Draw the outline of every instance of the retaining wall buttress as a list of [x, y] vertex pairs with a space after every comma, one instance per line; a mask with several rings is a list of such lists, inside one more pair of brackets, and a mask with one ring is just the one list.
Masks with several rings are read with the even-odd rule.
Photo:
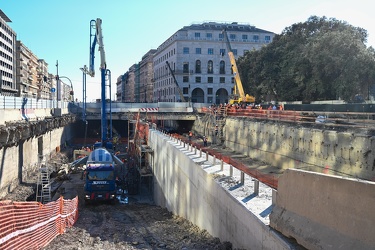
[[375, 205], [375, 183], [366, 181], [362, 181], [342, 177], [332, 176], [295, 169], [288, 169], [279, 179], [278, 189], [276, 199], [276, 203], [270, 215], [270, 226], [288, 237], [293, 237], [302, 245], [308, 249], [340, 249], [344, 250], [361, 249], [375, 249], [375, 213], [373, 212]]
[[177, 215], [185, 218], [201, 228], [207, 230], [212, 236], [220, 238], [221, 241], [230, 241], [234, 248], [245, 249], [291, 249], [287, 243], [272, 229], [261, 221], [236, 199], [226, 192], [214, 179], [211, 175], [207, 173], [201, 165], [195, 163], [191, 158], [198, 158], [193, 153], [182, 146], [174, 142], [167, 136], [156, 130], [150, 130], [148, 144], [157, 154], [153, 155], [154, 191], [154, 200], [156, 204], [167, 209]]

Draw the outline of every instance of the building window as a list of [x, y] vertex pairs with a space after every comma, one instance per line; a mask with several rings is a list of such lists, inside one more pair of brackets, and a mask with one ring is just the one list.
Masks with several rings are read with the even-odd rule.
[[224, 34], [220, 33], [219, 35], [219, 39], [224, 39]]
[[212, 33], [207, 33], [206, 36], [207, 38], [211, 39], [212, 37]]
[[196, 77], [195, 80], [196, 83], [201, 83], [201, 77]]
[[271, 37], [269, 36], [265, 36], [265, 41], [269, 42], [271, 39]]
[[209, 74], [213, 74], [213, 61], [211, 60], [208, 61], [207, 69], [207, 73]]
[[219, 82], [221, 83], [225, 83], [225, 77], [220, 77]]
[[254, 35], [253, 38], [253, 40], [258, 41], [259, 40], [259, 36], [258, 35]]
[[236, 39], [236, 35], [234, 34], [230, 34], [230, 38], [231, 40], [235, 40]]
[[209, 55], [213, 55], [214, 53], [214, 49], [212, 48], [208, 48], [208, 53]]
[[200, 38], [200, 33], [199, 32], [195, 32], [194, 36], [196, 37], [194, 38]]
[[196, 54], [201, 54], [201, 48], [196, 48]]
[[200, 60], [196, 60], [195, 71], [195, 73], [201, 73], [201, 61]]
[[213, 77], [208, 77], [207, 80], [208, 83], [213, 83]]
[[208, 97], [207, 99], [208, 103], [213, 103], [213, 98], [212, 97]]
[[220, 61], [220, 68], [219, 73], [221, 74], [225, 74], [225, 63], [222, 59], [222, 61]]
[[183, 93], [184, 95], [188, 94], [188, 87], [183, 87]]
[[210, 95], [214, 94], [213, 93], [213, 88], [208, 88], [207, 90], [207, 94]]
[[183, 65], [183, 73], [189, 73], [189, 63], [188, 62], [184, 62]]
[[183, 76], [183, 82], [189, 82], [189, 76]]
[[223, 56], [225, 55], [225, 49], [220, 49], [220, 55]]
[[233, 55], [237, 55], [238, 51], [237, 53], [237, 49], [232, 49]]
[[247, 40], [248, 39], [248, 35], [247, 34], [243, 34], [242, 37], [243, 40]]
[[189, 48], [188, 47], [184, 47], [183, 50], [183, 54], [189, 54]]
[[233, 76], [231, 79], [231, 83], [234, 84], [235, 82], [235, 80]]

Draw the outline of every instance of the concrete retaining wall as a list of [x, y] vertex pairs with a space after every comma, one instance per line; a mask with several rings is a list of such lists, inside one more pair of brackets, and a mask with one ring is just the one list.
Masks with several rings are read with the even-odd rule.
[[375, 205], [375, 183], [340, 177], [331, 176], [299, 170], [289, 169], [280, 177], [279, 182], [276, 203], [270, 216], [270, 226], [281, 232], [286, 236], [295, 238], [301, 244], [308, 249], [375, 249], [375, 213], [373, 212]]
[[[227, 118], [225, 123], [224, 132], [224, 137], [225, 145], [230, 148], [245, 155], [264, 161], [272, 165], [283, 169], [292, 168], [300, 168], [311, 171], [370, 180], [375, 180], [375, 141], [375, 137], [365, 135], [331, 131], [300, 127], [290, 126], [280, 123], [261, 122], [245, 118], [237, 117], [239, 118]], [[194, 130], [200, 133], [211, 134], [206, 129], [212, 127], [210, 120], [206, 121], [202, 119], [194, 124]]]
[[34, 137], [24, 141], [20, 141], [17, 146], [0, 148], [0, 198], [10, 191], [11, 191], [21, 182], [28, 182], [28, 178], [36, 172], [38, 165], [37, 165], [39, 158], [39, 152], [45, 159], [52, 152], [59, 150], [59, 147], [72, 138], [73, 134], [70, 125], [66, 127], [58, 128], [39, 137]]
[[195, 163], [191, 158], [198, 158], [176, 144], [175, 144], [167, 137], [155, 130], [150, 130], [148, 145], [156, 152], [153, 157], [154, 187], [154, 200], [157, 205], [164, 207], [176, 214], [187, 219], [202, 229], [206, 230], [212, 235], [219, 238], [222, 241], [228, 241], [232, 242], [234, 248], [245, 249], [289, 249], [288, 245], [282, 240], [277, 235], [271, 228], [263, 223], [237, 200], [227, 193], [205, 170], [202, 166]]

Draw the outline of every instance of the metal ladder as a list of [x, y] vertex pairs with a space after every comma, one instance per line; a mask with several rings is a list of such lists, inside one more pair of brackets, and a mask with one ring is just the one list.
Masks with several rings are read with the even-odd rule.
[[50, 172], [48, 168], [49, 167], [44, 166], [39, 168], [39, 173], [37, 187], [37, 192], [36, 201], [38, 201], [44, 204], [50, 202], [51, 200], [51, 193], [50, 176]]

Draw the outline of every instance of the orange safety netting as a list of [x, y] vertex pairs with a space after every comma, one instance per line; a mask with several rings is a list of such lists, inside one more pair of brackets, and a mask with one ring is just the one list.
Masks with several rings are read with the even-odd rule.
[[39, 202], [28, 202], [0, 201], [0, 249], [39, 249], [46, 246], [58, 235], [64, 233], [67, 227], [72, 227], [78, 218], [78, 196], [71, 200], [64, 200], [62, 196], [58, 200], [43, 204]]

